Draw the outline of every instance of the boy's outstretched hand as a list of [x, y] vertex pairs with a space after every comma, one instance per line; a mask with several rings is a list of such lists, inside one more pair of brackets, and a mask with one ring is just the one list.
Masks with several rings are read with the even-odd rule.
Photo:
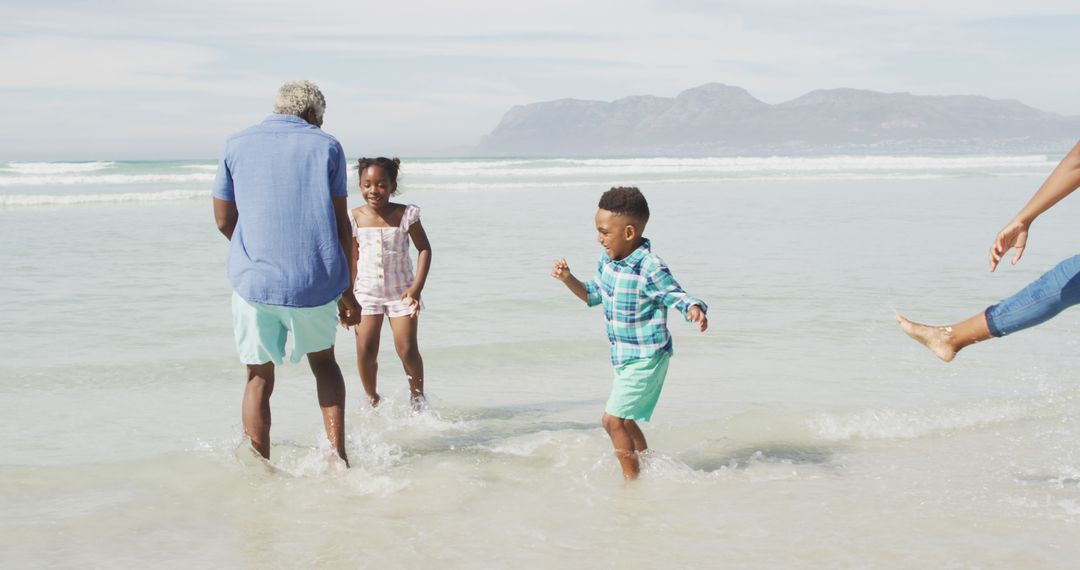
[[698, 305], [693, 305], [687, 310], [687, 315], [690, 321], [700, 326], [700, 332], [705, 332], [708, 327], [708, 321], [707, 316], [704, 311], [702, 311]]
[[568, 264], [565, 259], [560, 259], [555, 261], [551, 272], [551, 276], [559, 280], [578, 298], [588, 304], [590, 300], [585, 285], [572, 275]]
[[554, 277], [565, 283], [572, 275], [569, 266], [565, 259], [560, 259], [555, 262], [551, 274]]

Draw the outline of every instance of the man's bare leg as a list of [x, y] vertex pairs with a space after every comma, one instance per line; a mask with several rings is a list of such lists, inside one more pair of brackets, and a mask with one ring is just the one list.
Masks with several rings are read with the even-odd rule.
[[273, 362], [268, 362], [263, 364], [253, 365], [247, 365], [247, 374], [248, 378], [244, 393], [242, 404], [242, 419], [244, 432], [251, 441], [253, 448], [267, 460], [270, 456], [270, 438], [271, 418], [270, 399], [274, 386], [275, 368]]
[[316, 380], [319, 404], [322, 411], [326, 433], [331, 446], [335, 449], [339, 457], [348, 465], [348, 460], [345, 447], [344, 424], [344, 414], [346, 395], [346, 390], [343, 376], [334, 356], [333, 346], [323, 351], [308, 353], [308, 361]]

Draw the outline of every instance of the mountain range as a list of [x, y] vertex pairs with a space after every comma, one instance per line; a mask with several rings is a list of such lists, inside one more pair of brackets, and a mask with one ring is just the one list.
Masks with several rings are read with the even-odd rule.
[[976, 95], [926, 96], [842, 88], [813, 91], [795, 99], [777, 104], [767, 104], [740, 87], [711, 83], [681, 92], [676, 97], [632, 96], [609, 102], [565, 99], [515, 106], [506, 112], [494, 130], [475, 148], [475, 153], [488, 156], [643, 156], [672, 155], [689, 156], [778, 153], [783, 154], [933, 152], [1057, 152], [1068, 148], [1080, 138], [1080, 117], [1044, 112], [1014, 100], [996, 100]]

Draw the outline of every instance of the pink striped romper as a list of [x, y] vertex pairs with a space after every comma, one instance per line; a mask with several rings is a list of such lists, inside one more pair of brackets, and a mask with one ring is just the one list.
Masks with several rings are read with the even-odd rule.
[[[402, 296], [414, 282], [414, 273], [409, 250], [411, 242], [408, 231], [410, 226], [419, 220], [419, 207], [409, 204], [406, 208], [398, 227], [357, 227], [355, 218], [350, 215], [353, 233], [358, 245], [357, 275], [354, 285], [354, 294], [362, 309], [361, 315], [387, 315], [391, 317], [410, 316], [409, 304], [401, 300]], [[420, 307], [425, 307], [421, 300]]]

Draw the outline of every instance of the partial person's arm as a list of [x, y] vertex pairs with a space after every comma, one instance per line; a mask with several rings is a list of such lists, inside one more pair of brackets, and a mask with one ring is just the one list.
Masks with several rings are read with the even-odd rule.
[[227, 160], [223, 157], [219, 162], [211, 192], [213, 199], [214, 216], [217, 228], [230, 242], [238, 221], [238, 211], [235, 203], [234, 186]]
[[355, 242], [352, 232], [346, 196], [334, 196], [332, 200], [340, 243], [349, 267], [350, 280], [342, 294], [339, 303], [339, 317], [342, 323], [347, 326], [360, 323], [360, 309], [353, 292], [353, 284], [355, 280], [356, 269]]
[[555, 278], [563, 282], [572, 293], [584, 302], [590, 307], [600, 303], [601, 299], [595, 283], [591, 281], [583, 283], [572, 274], [568, 265], [565, 259], [555, 261], [551, 274]]
[[359, 256], [359, 244], [356, 236], [352, 236], [351, 243], [351, 248], [347, 254], [351, 258], [350, 267], [350, 284], [355, 284], [358, 270]]
[[216, 198], [213, 198], [214, 215], [218, 230], [230, 241], [237, 224], [238, 218], [238, 212], [235, 202]]
[[700, 331], [704, 332], [708, 325], [708, 320], [706, 315], [708, 308], [705, 302], [686, 293], [665, 265], [659, 265], [656, 269], [646, 276], [645, 287], [645, 292], [648, 297], [680, 312], [689, 321], [699, 325]]
[[1021, 258], [1025, 249], [1030, 225], [1039, 216], [1074, 191], [1080, 186], [1080, 141], [1060, 162], [1034, 195], [1007, 226], [997, 235], [989, 253], [990, 268], [993, 272], [1009, 249], [1016, 249], [1012, 262], [1014, 266]]
[[403, 296], [403, 300], [410, 299], [413, 307], [412, 316], [419, 314], [419, 301], [429, 272], [432, 256], [432, 252], [430, 242], [419, 220], [417, 220], [409, 226], [409, 235], [418, 252], [417, 269], [413, 284]]

